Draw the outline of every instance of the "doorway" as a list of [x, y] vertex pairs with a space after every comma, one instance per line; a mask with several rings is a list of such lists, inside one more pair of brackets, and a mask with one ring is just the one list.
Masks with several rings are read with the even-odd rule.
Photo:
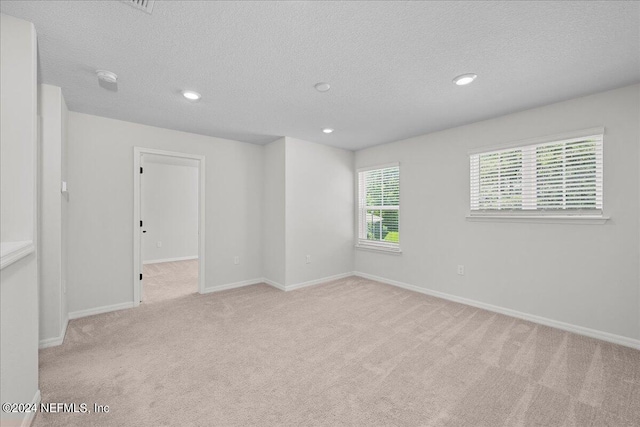
[[204, 200], [204, 156], [134, 147], [134, 281], [133, 286], [134, 306], [144, 303], [153, 303], [178, 298], [198, 292], [204, 293], [204, 273], [205, 269], [204, 242], [205, 205]]

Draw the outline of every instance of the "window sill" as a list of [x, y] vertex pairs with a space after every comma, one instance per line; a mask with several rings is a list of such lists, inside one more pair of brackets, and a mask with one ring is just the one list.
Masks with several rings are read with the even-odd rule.
[[603, 224], [610, 219], [608, 216], [594, 215], [509, 215], [503, 215], [476, 214], [472, 215], [467, 215], [465, 220], [473, 222], [505, 222], [528, 223], [549, 223], [572, 224]]
[[371, 245], [356, 244], [355, 247], [356, 249], [361, 250], [373, 252], [384, 253], [394, 255], [400, 255], [403, 253], [399, 247], [394, 248], [390, 248]]
[[32, 241], [19, 241], [15, 242], [1, 242], [0, 247], [0, 269], [3, 269], [35, 251], [35, 248]]

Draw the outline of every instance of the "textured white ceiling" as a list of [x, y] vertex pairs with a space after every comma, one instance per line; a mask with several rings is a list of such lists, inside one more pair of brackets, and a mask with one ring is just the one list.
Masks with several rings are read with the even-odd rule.
[[[426, 133], [640, 81], [640, 2], [400, 2], [182, 2], [156, 1], [151, 16], [118, 1], [82, 2], [1, 1], [1, 12], [34, 22], [39, 38], [40, 81], [62, 87], [70, 110], [129, 121], [256, 143], [266, 143], [284, 135], [350, 149], [356, 149]], [[117, 93], [99, 86], [94, 73], [96, 69], [107, 69], [119, 74]], [[458, 87], [450, 82], [455, 75], [476, 72], [480, 77], [470, 86]], [[193, 104], [181, 98], [178, 92], [186, 87], [203, 93], [201, 102]], [[328, 93], [315, 92], [313, 84], [322, 81], [332, 84]], [[329, 136], [320, 132], [324, 126], [337, 130]]]

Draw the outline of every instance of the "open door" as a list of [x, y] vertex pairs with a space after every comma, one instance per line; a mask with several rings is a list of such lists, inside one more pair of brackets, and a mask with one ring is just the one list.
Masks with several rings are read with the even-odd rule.
[[[197, 292], [206, 293], [205, 280], [206, 263], [205, 248], [205, 182], [205, 157], [201, 155], [166, 151], [139, 147], [134, 147], [133, 190], [134, 188], [133, 213], [133, 304], [136, 308], [143, 300], [150, 304], [158, 300], [158, 286], [166, 283], [158, 283], [163, 274], [152, 267], [156, 264], [185, 261], [189, 259], [197, 259], [196, 263], [183, 263], [192, 273], [196, 268], [197, 276], [193, 273], [190, 277], [197, 281]], [[196, 210], [186, 223], [190, 225], [198, 224], [194, 231], [197, 256], [180, 257], [151, 249], [160, 248], [166, 249], [177, 246], [162, 243], [163, 238], [158, 238], [158, 233], [165, 229], [160, 226], [156, 212], [170, 212], [172, 206], [188, 206], [179, 201], [183, 193], [174, 194], [171, 200], [179, 200], [165, 208], [157, 206], [157, 198], [152, 195], [157, 193], [158, 187], [175, 190], [174, 185], [182, 180], [166, 178], [167, 182], [157, 180], [158, 163], [184, 166], [188, 164], [195, 169], [195, 175], [190, 173], [191, 178], [195, 176], [195, 186], [188, 187], [195, 189]], [[151, 265], [146, 265], [149, 277], [144, 278], [145, 263]], [[173, 233], [180, 236], [193, 235], [185, 233]], [[145, 289], [144, 281], [153, 288]], [[150, 198], [145, 201], [143, 194], [148, 194]], [[161, 252], [166, 256], [156, 256]], [[151, 258], [145, 261], [145, 256]], [[160, 163], [158, 157], [163, 159]], [[146, 219], [144, 212], [148, 215]]]

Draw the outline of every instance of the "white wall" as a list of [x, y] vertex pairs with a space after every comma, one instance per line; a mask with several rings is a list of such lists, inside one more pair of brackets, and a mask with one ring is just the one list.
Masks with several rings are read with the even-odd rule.
[[[35, 217], [37, 178], [36, 166], [37, 162], [37, 89], [36, 32], [31, 23], [1, 14], [0, 19], [0, 86], [1, 136], [0, 140], [1, 176], [1, 231], [2, 241], [32, 239], [37, 243], [36, 221]], [[38, 274], [37, 251], [1, 269], [0, 274], [0, 393], [2, 402], [29, 403], [39, 396], [38, 387]], [[23, 414], [7, 414], [3, 410], [0, 414], [0, 424], [20, 423], [24, 419]]]
[[46, 345], [53, 340], [52, 344], [59, 344], [62, 340], [67, 319], [66, 296], [63, 289], [66, 271], [66, 212], [67, 198], [61, 191], [61, 182], [63, 178], [63, 166], [67, 167], [63, 158], [66, 142], [66, 105], [60, 88], [48, 85], [39, 85], [39, 110], [41, 118], [40, 155], [40, 203], [39, 207], [40, 235], [40, 264], [39, 333], [41, 345]]
[[263, 211], [262, 226], [263, 234], [262, 239], [263, 275], [266, 279], [284, 286], [285, 282], [285, 243], [285, 148], [285, 137], [264, 146], [264, 163], [263, 168], [264, 172], [263, 183]]
[[[133, 146], [202, 155], [206, 156], [206, 288], [218, 286], [262, 277], [261, 225], [262, 161], [263, 147], [255, 145], [70, 112], [68, 124], [68, 178], [71, 197], [68, 208], [69, 225], [68, 234], [68, 276], [67, 293], [70, 312], [133, 302]], [[234, 256], [239, 256], [241, 261], [238, 266], [233, 263]]]
[[[148, 263], [198, 257], [198, 202], [199, 182], [198, 161], [193, 161], [194, 165], [158, 163], [153, 155], [144, 155], [144, 173], [142, 177], [142, 216], [144, 223], [144, 230], [142, 248], [143, 262]], [[157, 247], [159, 241], [162, 247]]]
[[[353, 152], [292, 138], [285, 137], [266, 145], [264, 149], [263, 222], [263, 267], [264, 277], [281, 288], [291, 288], [304, 283], [353, 272], [353, 222], [354, 206], [353, 183]], [[307, 264], [307, 254], [312, 262]]]
[[[353, 170], [354, 152], [287, 137], [286, 142], [286, 275], [285, 285], [289, 286], [353, 271], [354, 217], [354, 174]], [[311, 255], [311, 263], [306, 262], [306, 255]]]
[[[636, 85], [546, 106], [444, 131], [365, 149], [356, 153], [356, 168], [398, 161], [401, 165], [401, 257], [356, 250], [355, 267], [357, 271], [530, 314], [631, 338], [640, 338], [640, 284], [638, 267], [639, 251], [639, 179], [638, 172], [640, 86]], [[604, 210], [612, 219], [603, 225], [535, 224], [496, 222], [470, 222], [464, 219], [469, 210], [469, 169], [468, 150], [529, 138], [595, 127], [605, 125], [604, 154]], [[457, 276], [457, 264], [465, 265], [465, 276]]]
[[34, 192], [36, 175], [34, 172], [35, 146], [30, 143], [35, 142], [37, 137], [37, 88], [34, 84], [36, 77], [36, 39], [35, 30], [31, 23], [6, 15], [2, 15], [2, 50], [1, 55], [2, 72], [0, 76], [2, 90], [0, 94], [3, 107], [0, 113], [0, 141], [0, 187], [1, 191], [0, 216], [0, 238], [2, 242], [32, 240], [34, 232], [35, 206]]

